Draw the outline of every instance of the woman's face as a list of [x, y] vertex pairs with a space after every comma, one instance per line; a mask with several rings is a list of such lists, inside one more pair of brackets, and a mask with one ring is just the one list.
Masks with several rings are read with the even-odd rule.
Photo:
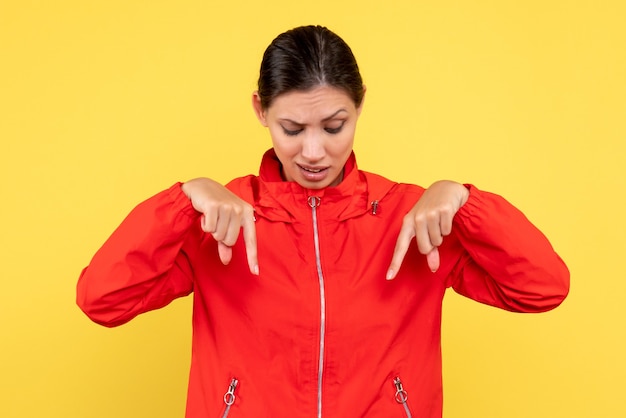
[[261, 124], [269, 128], [274, 150], [282, 164], [284, 178], [288, 181], [294, 181], [307, 189], [319, 189], [339, 184], [342, 179], [343, 168], [352, 151], [356, 124], [362, 108], [362, 104], [357, 108], [348, 94], [340, 89], [327, 86], [320, 86], [308, 91], [293, 91], [277, 96], [268, 109], [262, 109], [259, 96], [255, 91], [253, 98], [253, 106]]

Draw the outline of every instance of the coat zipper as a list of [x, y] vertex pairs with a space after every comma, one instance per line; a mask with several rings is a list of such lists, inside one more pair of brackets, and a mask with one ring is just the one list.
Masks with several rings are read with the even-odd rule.
[[408, 395], [406, 391], [403, 387], [400, 377], [396, 376], [393, 381], [395, 388], [396, 386], [395, 400], [399, 403], [403, 405], [407, 418], [412, 418], [412, 415], [408, 407]]
[[231, 407], [235, 400], [235, 390], [237, 387], [239, 382], [236, 378], [232, 378], [232, 379], [228, 387], [227, 391], [224, 395], [223, 399], [226, 406], [222, 418], [227, 418], [229, 414]]
[[321, 265], [318, 224], [317, 217], [317, 208], [320, 206], [321, 198], [317, 196], [308, 196], [308, 203], [312, 210], [312, 217], [314, 237], [316, 264], [319, 283], [320, 295], [320, 338], [319, 351], [318, 374], [317, 407], [317, 418], [322, 418], [322, 382], [324, 366], [325, 333], [326, 311], [326, 306], [324, 280]]

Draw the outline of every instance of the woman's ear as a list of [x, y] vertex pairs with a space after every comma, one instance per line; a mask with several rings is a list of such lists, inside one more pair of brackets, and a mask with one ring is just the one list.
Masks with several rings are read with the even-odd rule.
[[265, 111], [262, 106], [260, 97], [258, 93], [258, 91], [254, 91], [252, 95], [252, 104], [255, 114], [260, 122], [264, 127], [268, 127], [265, 115]]
[[363, 96], [361, 100], [361, 102], [357, 109], [357, 116], [360, 116], [361, 112], [363, 108], [364, 103], [366, 94], [366, 87], [367, 86], [363, 85]]

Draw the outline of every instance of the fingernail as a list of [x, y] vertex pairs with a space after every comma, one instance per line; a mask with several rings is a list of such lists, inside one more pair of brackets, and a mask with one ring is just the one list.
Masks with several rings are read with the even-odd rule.
[[259, 267], [258, 265], [254, 265], [252, 270], [253, 274], [258, 276], [259, 274]]
[[392, 280], [394, 277], [394, 271], [390, 269], [390, 271], [389, 269], [386, 276], [386, 280]]

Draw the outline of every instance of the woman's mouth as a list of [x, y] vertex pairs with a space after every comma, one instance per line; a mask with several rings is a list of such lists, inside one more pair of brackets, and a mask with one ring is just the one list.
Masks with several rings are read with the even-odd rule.
[[321, 168], [314, 168], [300, 167], [304, 170], [313, 173], [318, 173], [325, 169]]
[[324, 180], [327, 176], [329, 167], [310, 167], [299, 165], [298, 166], [300, 170], [301, 174], [306, 180], [315, 182]]

